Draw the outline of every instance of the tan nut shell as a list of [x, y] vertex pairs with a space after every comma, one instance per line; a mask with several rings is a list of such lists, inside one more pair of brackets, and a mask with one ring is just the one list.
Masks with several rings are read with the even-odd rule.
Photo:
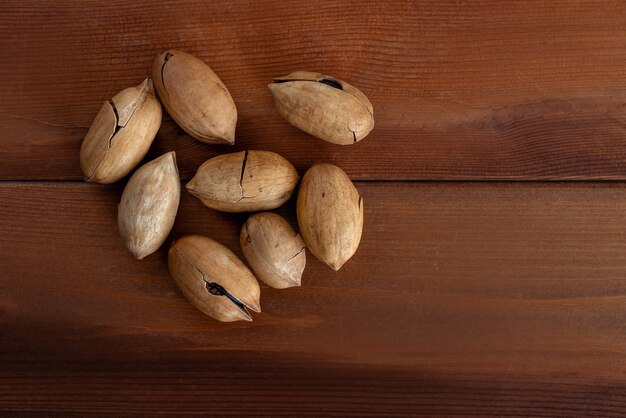
[[[229, 322], [240, 320], [252, 320], [245, 308], [260, 312], [260, 290], [257, 280], [247, 267], [231, 250], [214, 240], [202, 236], [192, 235], [183, 237], [172, 244], [168, 254], [168, 265], [170, 274], [173, 278], [183, 294], [195, 307], [204, 313], [220, 321]], [[211, 294], [207, 288], [207, 283], [216, 283], [245, 306], [240, 307], [226, 296]]]
[[127, 247], [137, 259], [141, 259], [157, 250], [166, 239], [174, 223], [180, 199], [180, 182], [174, 152], [169, 152], [139, 168], [131, 177], [122, 195], [121, 201], [118, 207], [118, 222], [120, 233]]
[[343, 81], [317, 73], [305, 71], [298, 71], [286, 76], [275, 79], [273, 83], [268, 86], [273, 96], [277, 110], [285, 119], [298, 128], [314, 136], [335, 144], [348, 145], [358, 142], [366, 136], [374, 127], [373, 108], [370, 102], [362, 92], [353, 86]]
[[303, 177], [298, 195], [297, 206], [297, 212], [299, 228], [307, 247], [315, 256], [335, 270], [339, 270], [344, 263], [353, 256], [357, 249], [361, 238], [363, 226], [363, 200], [345, 172], [338, 167], [328, 163], [319, 163], [311, 167]]
[[161, 107], [154, 94], [151, 80], [147, 79], [137, 86], [125, 89], [108, 101], [104, 103], [94, 120], [81, 146], [80, 155], [81, 168], [85, 176], [85, 180], [104, 184], [113, 183], [128, 174], [145, 156], [160, 126], [162, 115]]
[[240, 242], [243, 254], [257, 277], [270, 286], [279, 289], [295, 286], [300, 286], [302, 274], [306, 264], [306, 259], [304, 242], [300, 234], [296, 233], [287, 221], [278, 214], [267, 212], [251, 215], [241, 229]]
[[208, 65], [199, 59], [182, 51], [170, 50], [158, 55], [153, 65], [153, 76], [155, 88], [164, 106], [173, 119], [191, 136], [203, 142], [234, 144], [237, 118], [237, 112], [233, 99], [224, 84]]
[[299, 175], [295, 169], [285, 158], [275, 153], [267, 151], [243, 151], [235, 153], [220, 155], [208, 160], [199, 167], [194, 177], [186, 186], [189, 192], [196, 196], [208, 207], [225, 212], [249, 212], [273, 209], [280, 206], [290, 198], [299, 179]]

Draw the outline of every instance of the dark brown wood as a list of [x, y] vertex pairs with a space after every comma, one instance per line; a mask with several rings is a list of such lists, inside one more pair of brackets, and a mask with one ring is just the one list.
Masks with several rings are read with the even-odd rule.
[[[187, 179], [207, 157], [243, 148], [276, 150], [290, 160], [302, 171], [316, 160], [334, 161], [356, 179], [626, 179], [626, 3], [622, 1], [480, 2], [437, 1], [427, 2], [360, 2], [209, 1], [191, 0], [166, 3], [143, 0], [94, 2], [11, 0], [0, 4], [0, 48], [4, 55], [0, 72], [0, 179], [81, 179], [77, 158], [81, 140], [101, 104], [121, 89], [136, 84], [148, 74], [156, 53], [167, 48], [184, 49], [207, 61], [230, 89], [239, 110], [236, 148], [203, 145], [187, 136], [168, 119], [158, 135], [151, 158], [173, 148], [178, 152], [182, 175]], [[376, 127], [370, 136], [356, 146], [342, 147], [324, 143], [294, 129], [276, 113], [266, 86], [272, 78], [299, 69], [320, 71], [350, 81], [370, 97], [375, 109]]]
[[[620, 1], [482, 2], [380, 2], [188, 0], [165, 3], [147, 0], [94, 2], [11, 0], [0, 2], [0, 256], [0, 416], [172, 415], [371, 416], [461, 415], [532, 416], [626, 416], [626, 183], [417, 183], [412, 180], [555, 180], [626, 179], [626, 3]], [[156, 53], [168, 48], [184, 49], [208, 62], [230, 89], [239, 111], [236, 147], [204, 145], [184, 134], [167, 115], [147, 159], [175, 149], [183, 181], [189, 178], [204, 159], [243, 148], [279, 151], [303, 173], [314, 161], [333, 162], [346, 170], [364, 197], [366, 211], [363, 241], [355, 257], [336, 274], [309, 255], [302, 287], [280, 291], [262, 285], [262, 312], [250, 323], [222, 324], [202, 315], [186, 302], [168, 276], [164, 248], [142, 261], [133, 260], [117, 234], [116, 209], [125, 181], [108, 187], [82, 183], [77, 151], [92, 119], [104, 101], [147, 76]], [[377, 124], [370, 136], [354, 146], [343, 147], [325, 143], [294, 129], [276, 113], [266, 86], [273, 78], [300, 69], [325, 72], [356, 85], [372, 100]], [[220, 214], [204, 207], [186, 192], [170, 240], [192, 232], [213, 236], [240, 254], [237, 235], [246, 215]], [[279, 210], [295, 225], [293, 200]]]
[[[100, 186], [78, 183], [35, 183], [4, 182], [0, 186], [0, 411], [11, 415], [41, 413], [67, 416], [106, 413], [236, 414], [307, 415], [432, 415], [436, 413], [553, 416], [584, 414], [623, 416], [626, 411], [626, 310], [626, 185], [619, 183], [591, 184], [467, 183], [357, 183], [365, 202], [365, 229], [362, 244], [354, 258], [336, 274], [309, 255], [302, 287], [278, 291], [262, 285], [262, 312], [250, 323], [222, 324], [202, 315], [184, 300], [166, 273], [165, 248], [141, 261], [133, 260], [117, 234], [116, 205], [124, 185]], [[246, 215], [221, 214], [206, 208], [185, 192], [171, 239], [192, 232], [214, 237], [238, 252], [238, 231]], [[293, 200], [280, 211], [293, 222]]]

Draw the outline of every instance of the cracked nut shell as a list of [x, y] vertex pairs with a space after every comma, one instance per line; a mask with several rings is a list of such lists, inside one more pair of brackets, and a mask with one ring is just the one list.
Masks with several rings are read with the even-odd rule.
[[298, 71], [284, 77], [276, 78], [273, 83], [268, 86], [274, 98], [275, 105], [279, 113], [294, 126], [312, 135], [332, 143], [342, 145], [349, 145], [357, 142], [364, 138], [374, 128], [373, 108], [369, 100], [360, 90], [346, 82], [317, 73], [305, 71]]
[[169, 152], [139, 168], [131, 177], [123, 192], [118, 209], [118, 223], [120, 232], [126, 246], [137, 259], [141, 259], [157, 250], [163, 243], [167, 237], [174, 223], [180, 200], [180, 182], [174, 152]]
[[176, 50], [169, 50], [158, 55], [153, 65], [153, 77], [155, 88], [165, 108], [178, 125], [190, 135], [203, 142], [234, 144], [237, 118], [237, 111], [233, 100], [228, 90], [218, 76], [201, 60], [187, 53]]
[[179, 239], [173, 243], [168, 253], [168, 268], [171, 275], [185, 297], [189, 300], [191, 304], [204, 313], [222, 322], [230, 322], [240, 320], [252, 321], [247, 309], [260, 313], [260, 289], [256, 278], [239, 258], [229, 249], [213, 239], [196, 235], [190, 235]]
[[297, 200], [297, 214], [300, 231], [309, 251], [336, 271], [349, 259], [353, 256], [357, 249], [361, 238], [363, 226], [363, 200], [345, 172], [338, 167], [328, 163], [319, 163], [312, 166], [303, 177]]
[[251, 215], [241, 229], [240, 242], [243, 254], [257, 277], [270, 286], [279, 289], [295, 286], [300, 286], [302, 274], [306, 264], [306, 259], [304, 242], [300, 234], [296, 233], [288, 222], [278, 214], [267, 212]]
[[225, 212], [250, 212], [274, 209], [280, 206], [290, 198], [299, 180], [299, 175], [291, 163], [281, 156], [275, 153], [267, 151], [242, 151], [217, 156], [208, 160], [199, 167], [195, 175], [186, 186], [189, 192], [196, 196], [208, 207]]
[[161, 106], [155, 96], [151, 81], [147, 78], [140, 85], [125, 89], [103, 104], [91, 125], [89, 130], [81, 145], [80, 156], [80, 164], [86, 181], [107, 184], [117, 181], [129, 173], [144, 157], [148, 151], [159, 128], [162, 116]]

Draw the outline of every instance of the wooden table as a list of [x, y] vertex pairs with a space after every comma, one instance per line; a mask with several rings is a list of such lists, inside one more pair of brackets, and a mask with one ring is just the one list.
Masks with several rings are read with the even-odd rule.
[[[5, 0], [0, 5], [0, 411], [9, 416], [79, 416], [113, 414], [348, 416], [412, 416], [421, 414], [569, 416], [574, 415], [626, 416], [626, 182], [626, 54], [626, 3], [619, 1], [482, 2], [434, 1], [430, 2], [220, 1], [55, 1]], [[82, 138], [103, 101], [147, 76], [156, 53], [168, 48], [184, 49], [208, 62], [229, 88], [240, 112], [235, 147], [210, 146], [189, 138], [167, 115], [147, 159], [175, 149], [183, 182], [210, 156], [242, 149], [270, 149], [288, 158], [302, 174], [315, 161], [329, 161], [345, 168], [365, 200], [365, 232], [357, 255], [336, 274], [309, 255], [302, 287], [279, 291], [262, 286], [262, 309], [251, 323], [222, 324], [202, 315], [186, 302], [168, 276], [164, 248], [142, 261], [133, 260], [117, 233], [116, 209], [125, 181], [105, 187], [83, 182], [77, 158]], [[340, 147], [312, 138], [288, 124], [277, 113], [266, 85], [274, 78], [302, 68], [334, 75], [361, 88], [374, 104], [376, 127], [369, 137], [354, 146]], [[194, 232], [215, 238], [238, 252], [238, 231], [246, 215], [221, 214], [208, 209], [185, 193], [171, 238]], [[295, 224], [293, 200], [279, 210]]]

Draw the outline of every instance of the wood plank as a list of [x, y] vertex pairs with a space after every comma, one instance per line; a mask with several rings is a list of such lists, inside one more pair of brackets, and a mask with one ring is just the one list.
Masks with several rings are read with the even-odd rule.
[[[157, 53], [166, 48], [182, 48], [208, 61], [230, 89], [239, 110], [236, 148], [266, 149], [280, 152], [302, 170], [318, 159], [340, 164], [354, 179], [626, 179], [626, 3], [617, 0], [598, 3], [579, 1], [525, 2], [460, 2], [449, 0], [430, 2], [313, 2], [251, 1], [247, 0], [154, 2], [148, 0], [93, 2], [54, 1], [12, 0], [0, 4], [0, 45], [4, 58], [0, 71], [0, 179], [81, 179], [77, 158], [81, 140], [102, 102], [123, 88], [137, 83], [147, 74]], [[287, 124], [275, 111], [266, 84], [274, 77], [299, 69], [317, 70], [343, 78], [361, 88], [373, 102], [377, 124], [371, 135], [359, 144], [344, 148], [313, 139]], [[232, 148], [203, 145], [186, 136], [168, 118], [159, 134], [152, 156], [174, 149], [178, 152], [182, 175], [187, 179], [204, 159]]]
[[[622, 416], [626, 413], [626, 184], [616, 183], [583, 184], [505, 183], [357, 183], [366, 207], [364, 239], [357, 254], [336, 274], [310, 256], [301, 288], [278, 291], [262, 286], [262, 311], [249, 323], [221, 324], [199, 313], [184, 300], [168, 276], [163, 249], [141, 261], [134, 261], [123, 247], [116, 228], [116, 205], [123, 187], [67, 183], [14, 183], [0, 183], [0, 410], [7, 413], [77, 415], [127, 412], [195, 414], [274, 413], [288, 415], [405, 415], [445, 413], [508, 414], [543, 416], [587, 414]], [[184, 194], [172, 238], [194, 232], [215, 237], [238, 252], [237, 235], [245, 215], [220, 214], [204, 207], [194, 197]], [[280, 210], [293, 220], [293, 201]]]

